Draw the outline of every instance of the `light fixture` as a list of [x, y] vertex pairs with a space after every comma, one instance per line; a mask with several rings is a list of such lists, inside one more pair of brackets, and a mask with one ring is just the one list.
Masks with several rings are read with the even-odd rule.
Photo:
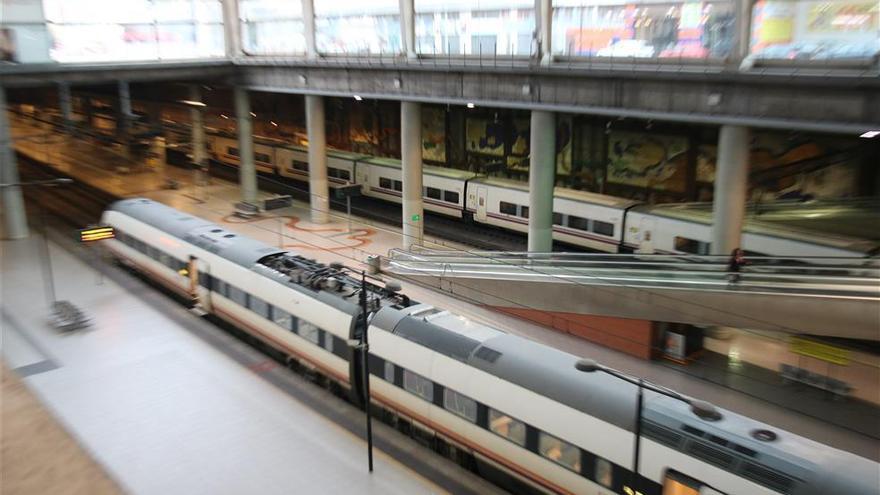
[[249, 112], [250, 116], [252, 117], [256, 117], [256, 114], [253, 112]]
[[228, 119], [227, 120], [230, 118], [228, 116], [224, 114], [220, 114], [220, 117], [224, 119]]
[[192, 100], [179, 100], [179, 102], [189, 106], [198, 107], [205, 107], [207, 106], [204, 102]]
[[475, 104], [471, 102], [469, 102], [466, 104], [467, 108], [471, 109], [475, 108]]
[[362, 97], [358, 95], [354, 95], [354, 99], [357, 101], [362, 101], [363, 98]]
[[860, 135], [861, 138], [865, 138], [868, 139], [880, 136], [880, 130], [870, 130], [872, 131], [867, 131]]
[[278, 124], [275, 122], [274, 121], [270, 121], [270, 124], [273, 126], [278, 127]]

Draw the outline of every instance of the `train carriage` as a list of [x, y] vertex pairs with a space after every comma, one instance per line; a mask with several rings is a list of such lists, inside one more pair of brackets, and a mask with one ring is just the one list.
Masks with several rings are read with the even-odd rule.
[[[618, 252], [627, 209], [638, 203], [633, 201], [580, 191], [555, 187], [553, 207], [553, 238], [558, 241], [606, 252]], [[525, 233], [528, 229], [530, 208], [528, 184], [501, 178], [479, 178], [468, 182], [467, 210], [476, 222]]]
[[[465, 193], [468, 181], [477, 176], [472, 172], [429, 166], [423, 166], [423, 198], [424, 210], [461, 219], [465, 203]], [[402, 203], [402, 173], [400, 160], [389, 158], [367, 158], [357, 162], [356, 181], [363, 186], [363, 194], [380, 200], [393, 202], [398, 204]]]
[[[212, 140], [211, 147], [213, 158], [219, 161], [224, 162], [237, 167], [240, 166], [240, 155], [239, 144], [236, 139], [218, 136], [214, 136]], [[276, 162], [275, 157], [276, 148], [269, 144], [256, 142], [253, 144], [254, 150], [254, 161], [257, 171], [267, 174], [275, 174], [276, 170], [275, 165]]]
[[[327, 149], [327, 166], [328, 184], [331, 189], [355, 183], [355, 166], [357, 161], [369, 157], [365, 155], [332, 149]], [[278, 169], [281, 176], [304, 182], [309, 182], [308, 147], [285, 145], [276, 148], [276, 156]]]

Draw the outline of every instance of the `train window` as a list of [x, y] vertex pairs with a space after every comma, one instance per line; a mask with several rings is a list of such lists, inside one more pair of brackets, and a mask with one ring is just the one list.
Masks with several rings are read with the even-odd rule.
[[592, 224], [592, 231], [598, 234], [608, 236], [614, 236], [614, 224], [602, 221], [594, 220]]
[[444, 388], [444, 406], [447, 410], [456, 414], [468, 420], [474, 424], [477, 420], [477, 403], [472, 399], [447, 388]]
[[209, 290], [212, 286], [212, 279], [213, 277], [209, 274], [199, 270], [198, 275], [199, 285]]
[[262, 153], [254, 153], [255, 161], [258, 161], [264, 163], [271, 163], [271, 159], [270, 155]]
[[404, 370], [404, 388], [408, 391], [423, 398], [429, 402], [433, 402], [433, 383], [420, 375], [408, 370]]
[[581, 460], [580, 449], [551, 435], [540, 431], [539, 436], [538, 448], [541, 455], [579, 473], [581, 466]]
[[237, 148], [231, 147], [227, 147], [227, 154], [233, 156], [238, 157], [239, 155], [239, 151]]
[[664, 478], [662, 495], [723, 495], [722, 493], [695, 479], [673, 470], [667, 470]]
[[589, 231], [589, 220], [585, 218], [572, 215], [568, 215], [568, 227], [575, 229], [586, 231]]
[[509, 416], [490, 408], [489, 411], [489, 427], [491, 431], [521, 446], [525, 446], [526, 438], [526, 428], [525, 424]]
[[706, 242], [696, 240], [678, 236], [674, 237], [674, 250], [692, 254], [705, 255], [710, 254], [710, 248], [711, 244]]
[[611, 488], [613, 481], [613, 466], [609, 461], [597, 456], [595, 459], [595, 470], [594, 475], [597, 482], [607, 488]]
[[317, 345], [320, 341], [319, 328], [312, 324], [303, 320], [299, 322], [299, 329], [298, 334], [305, 339], [310, 342]]
[[398, 180], [395, 180], [394, 183], [394, 190], [398, 191], [402, 191], [402, 182]]
[[440, 200], [442, 199], [442, 192], [440, 189], [431, 187], [427, 187], [426, 190], [426, 197], [433, 199]]
[[521, 206], [520, 209], [520, 216], [524, 218], [529, 218], [529, 210], [530, 210], [528, 206]]
[[227, 284], [228, 293], [227, 297], [235, 303], [243, 307], [247, 307], [247, 294], [242, 290], [230, 284]]
[[291, 315], [284, 310], [278, 307], [273, 307], [273, 321], [278, 325], [283, 328], [288, 329], [292, 329], [291, 324]]
[[517, 205], [507, 202], [501, 201], [499, 205], [499, 209], [501, 213], [511, 215], [517, 215]]
[[334, 349], [334, 342], [333, 335], [325, 331], [324, 334], [324, 347], [328, 352], [332, 353]]
[[271, 315], [270, 312], [270, 305], [258, 297], [254, 296], [250, 296], [250, 309], [255, 313], [265, 318], [269, 319]]
[[389, 361], [385, 361], [384, 366], [384, 379], [390, 383], [394, 384], [395, 365]]
[[308, 163], [296, 160], [292, 160], [292, 168], [295, 170], [308, 173]]
[[563, 214], [554, 212], [553, 214], [553, 218], [552, 223], [555, 225], [564, 225], [563, 222]]
[[223, 281], [219, 279], [215, 278], [214, 280], [214, 284], [213, 291], [226, 297], [227, 293], [227, 284]]
[[459, 193], [458, 192], [450, 191], [444, 191], [444, 201], [451, 203], [458, 204], [460, 199]]
[[348, 181], [352, 178], [349, 171], [348, 170], [338, 169], [338, 178]]
[[390, 189], [392, 189], [392, 183], [391, 179], [380, 177], [379, 180], [379, 184], [381, 188]]

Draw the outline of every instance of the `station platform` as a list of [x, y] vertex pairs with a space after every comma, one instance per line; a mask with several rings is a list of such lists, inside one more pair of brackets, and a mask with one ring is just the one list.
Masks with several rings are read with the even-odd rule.
[[[448, 294], [403, 281], [403, 289], [409, 296], [471, 319], [578, 355], [592, 358], [605, 365], [662, 385], [818, 441], [874, 459], [880, 459], [877, 443], [879, 438], [880, 410], [874, 404], [880, 403], [880, 359], [871, 354], [853, 354], [852, 363], [840, 372], [855, 386], [854, 398], [841, 402], [833, 402], [817, 394], [796, 387], [783, 395], [783, 382], [773, 372], [779, 363], [798, 361], [783, 335], [746, 330], [734, 332], [734, 338], [722, 341], [706, 338], [707, 355], [713, 353], [711, 368], [716, 374], [698, 373], [695, 368], [664, 361], [647, 361], [614, 351], [571, 334], [554, 331], [534, 321], [495, 311]], [[215, 222], [272, 245], [280, 245], [322, 262], [342, 262], [353, 267], [362, 267], [367, 255], [383, 255], [402, 244], [399, 228], [380, 224], [354, 215], [351, 233], [344, 213], [332, 212], [331, 224], [310, 225], [308, 205], [297, 201], [291, 207], [272, 211], [247, 221], [232, 216], [234, 202], [239, 200], [238, 185], [213, 178], [204, 187], [192, 184], [191, 173], [169, 166], [146, 170], [137, 183], [160, 185], [154, 189], [132, 185], [125, 174], [119, 174], [102, 156], [98, 148], [90, 154], [87, 162], [65, 152], [63, 144], [58, 144], [57, 161], [66, 161], [67, 165], [50, 164], [81, 181], [91, 184], [107, 184], [107, 189], [120, 196], [142, 195]], [[425, 246], [435, 249], [464, 249], [468, 247], [427, 236]], [[180, 180], [180, 189], [174, 190], [161, 188], [166, 174]], [[843, 419], [834, 413], [847, 408], [857, 408], [857, 422], [851, 416]], [[753, 365], [768, 373], [742, 373], [745, 364]], [[16, 144], [18, 151], [38, 161], [41, 157]], [[270, 193], [260, 192], [260, 199], [271, 197]], [[609, 333], [607, 329], [597, 327], [596, 332]], [[802, 407], [808, 401], [816, 407]]]
[[[375, 420], [375, 472], [368, 473], [363, 413], [225, 333], [119, 267], [91, 258], [92, 254], [62, 233], [54, 234], [50, 246], [58, 298], [71, 301], [94, 321], [89, 328], [62, 335], [47, 325], [39, 255], [41, 238], [36, 234], [25, 240], [2, 242], [2, 295], [3, 359], [55, 417], [126, 493], [365, 493], [388, 494], [437, 493], [501, 493], [491, 485]], [[9, 452], [4, 444], [4, 455], [28, 452]]]

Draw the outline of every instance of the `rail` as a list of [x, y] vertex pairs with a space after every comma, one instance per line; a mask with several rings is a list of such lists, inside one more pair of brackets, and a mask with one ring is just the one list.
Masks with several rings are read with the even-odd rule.
[[589, 285], [613, 285], [629, 287], [751, 292], [782, 293], [792, 295], [868, 298], [880, 300], [880, 258], [820, 258], [750, 257], [739, 273], [738, 280], [732, 282], [728, 269], [728, 256], [718, 256], [563, 253], [531, 253], [428, 251], [410, 252], [393, 249], [383, 264], [383, 270], [400, 275], [434, 276], [444, 278], [473, 278], [537, 282], [552, 282]]

